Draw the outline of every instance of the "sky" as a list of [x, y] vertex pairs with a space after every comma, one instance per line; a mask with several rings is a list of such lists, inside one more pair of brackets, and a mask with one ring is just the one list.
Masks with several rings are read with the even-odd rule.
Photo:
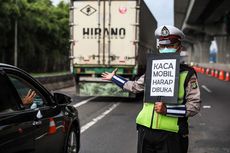
[[174, 3], [174, 0], [145, 0], [146, 3], [152, 13], [158, 22], [158, 26], [165, 25], [173, 25], [174, 23], [174, 8], [173, 10], [174, 6], [173, 7]]
[[[174, 17], [173, 4], [174, 0], [144, 0], [152, 13], [157, 21], [158, 21], [158, 26], [165, 25], [173, 25], [174, 23]], [[59, 3], [62, 0], [52, 0], [55, 5]]]

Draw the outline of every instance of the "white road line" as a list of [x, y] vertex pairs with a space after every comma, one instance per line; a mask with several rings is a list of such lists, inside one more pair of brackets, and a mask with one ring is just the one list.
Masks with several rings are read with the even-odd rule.
[[[45, 133], [41, 135], [34, 139], [36, 140], [40, 139], [49, 134], [46, 132]], [[64, 126], [62, 125], [59, 126], [58, 127], [57, 125], [56, 130], [60, 128], [64, 128]]]
[[86, 124], [81, 127], [81, 133], [85, 132], [86, 130], [95, 124], [100, 120], [103, 118], [118, 106], [120, 103], [115, 103], [117, 104], [114, 104], [107, 110], [100, 115], [93, 119], [92, 118], [92, 122], [91, 120], [90, 122]]
[[211, 93], [213, 92], [204, 85], [200, 86], [205, 90], [210, 93]]
[[34, 139], [36, 140], [40, 139], [47, 135], [48, 133], [47, 132], [45, 133], [40, 136]]
[[84, 104], [92, 100], [98, 98], [96, 97], [92, 97], [90, 98], [85, 100], [78, 103], [74, 105], [73, 106], [77, 108], [78, 107], [79, 107]]
[[204, 109], [208, 109], [212, 107], [208, 105], [204, 105], [203, 107]]

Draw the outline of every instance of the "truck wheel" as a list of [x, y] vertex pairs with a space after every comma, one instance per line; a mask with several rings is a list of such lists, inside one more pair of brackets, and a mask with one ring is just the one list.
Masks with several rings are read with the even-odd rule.
[[76, 129], [72, 127], [68, 135], [67, 143], [66, 148], [66, 153], [77, 153], [78, 149], [78, 146], [76, 146], [80, 143], [77, 143], [78, 138], [77, 140], [77, 134]]

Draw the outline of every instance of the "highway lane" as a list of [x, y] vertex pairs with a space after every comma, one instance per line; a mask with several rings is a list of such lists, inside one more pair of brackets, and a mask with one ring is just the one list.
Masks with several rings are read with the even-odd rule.
[[96, 97], [92, 100], [85, 103], [84, 101], [93, 97], [82, 97], [76, 96], [74, 92], [76, 88], [72, 87], [72, 88], [63, 89], [58, 91], [65, 93], [69, 95], [74, 99], [75, 106], [83, 102], [84, 104], [77, 106], [77, 110], [78, 109], [81, 128], [81, 144], [80, 153], [131, 153], [136, 152], [137, 140], [137, 136], [135, 120], [137, 114], [140, 110], [142, 105], [142, 101], [135, 101], [131, 99], [127, 98], [115, 97]]
[[[137, 135], [136, 130], [135, 119], [142, 106], [141, 101], [132, 101], [126, 98], [120, 98], [98, 97], [90, 101], [79, 106], [78, 105], [79, 116], [81, 123], [81, 127], [85, 129], [81, 134], [81, 146], [80, 153], [135, 153], [136, 149]], [[202, 108], [200, 113], [194, 117], [189, 119], [190, 137], [189, 153], [230, 153], [230, 121], [229, 117], [230, 113], [229, 109], [230, 107], [230, 83], [226, 82], [204, 75], [199, 75], [199, 83], [201, 91], [202, 104]], [[93, 98], [91, 97], [78, 97], [73, 94], [72, 95], [76, 104], [78, 104], [86, 99]]]
[[230, 112], [230, 82], [225, 82], [209, 76], [205, 75], [199, 75], [199, 84], [201, 87], [202, 109], [200, 113], [196, 116], [190, 119], [190, 143], [189, 152], [192, 153], [230, 153], [230, 118], [229, 120]]
[[[137, 138], [136, 131], [135, 118], [141, 107], [141, 102], [130, 101], [129, 99], [121, 98], [101, 98], [101, 97], [94, 100], [79, 108], [79, 115], [81, 122], [83, 126], [88, 122], [93, 120], [111, 108], [116, 103], [116, 107], [112, 111], [105, 116], [95, 124], [82, 133], [81, 134], [81, 148], [80, 153], [121, 153], [136, 152], [136, 142]], [[90, 113], [84, 113], [85, 111]]]

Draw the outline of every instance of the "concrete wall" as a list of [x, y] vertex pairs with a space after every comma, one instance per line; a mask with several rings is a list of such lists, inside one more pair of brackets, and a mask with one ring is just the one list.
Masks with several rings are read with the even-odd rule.
[[51, 76], [35, 77], [35, 78], [49, 90], [51, 91], [52, 90], [56, 90], [64, 88], [71, 87], [75, 85], [74, 80], [74, 78], [72, 74], [69, 74], [65, 75]]

